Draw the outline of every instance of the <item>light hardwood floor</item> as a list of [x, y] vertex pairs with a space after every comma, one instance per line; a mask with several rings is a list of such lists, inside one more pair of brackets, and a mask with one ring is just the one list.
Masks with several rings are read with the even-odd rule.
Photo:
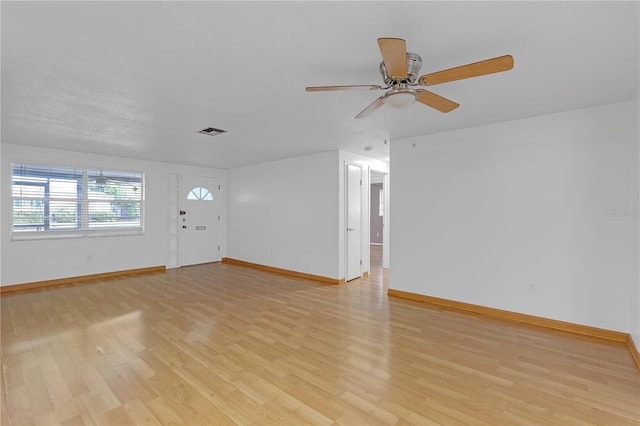
[[624, 345], [449, 311], [386, 296], [385, 272], [374, 266], [369, 277], [334, 287], [227, 264], [209, 264], [144, 275], [98, 281], [82, 285], [2, 295], [2, 424], [25, 425], [223, 424], [282, 425], [443, 424], [638, 425], [640, 421], [640, 375]]

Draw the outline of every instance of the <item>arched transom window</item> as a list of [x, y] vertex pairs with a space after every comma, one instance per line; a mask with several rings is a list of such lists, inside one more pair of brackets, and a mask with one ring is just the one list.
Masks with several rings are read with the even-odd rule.
[[212, 201], [213, 197], [211, 193], [208, 189], [201, 187], [196, 187], [191, 190], [187, 196], [188, 201], [189, 200], [193, 200]]

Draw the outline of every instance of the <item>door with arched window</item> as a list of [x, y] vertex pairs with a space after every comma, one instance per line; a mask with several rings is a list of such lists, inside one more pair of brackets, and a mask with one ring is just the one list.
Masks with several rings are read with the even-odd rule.
[[219, 261], [220, 257], [220, 183], [218, 178], [200, 176], [182, 175], [180, 188], [179, 219], [179, 261], [182, 266]]

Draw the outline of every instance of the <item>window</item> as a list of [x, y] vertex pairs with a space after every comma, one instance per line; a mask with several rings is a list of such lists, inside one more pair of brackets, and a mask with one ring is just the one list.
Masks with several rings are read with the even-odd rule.
[[16, 163], [12, 164], [12, 182], [13, 232], [24, 234], [62, 233], [71, 231], [142, 230], [143, 206], [143, 174], [137, 173], [45, 166], [31, 164]]
[[197, 200], [212, 201], [213, 199], [211, 192], [207, 189], [202, 187], [196, 187], [191, 190], [187, 196], [188, 201], [189, 200]]
[[379, 216], [382, 217], [384, 216], [384, 195], [383, 188], [380, 188], [379, 191], [378, 208], [379, 212]]

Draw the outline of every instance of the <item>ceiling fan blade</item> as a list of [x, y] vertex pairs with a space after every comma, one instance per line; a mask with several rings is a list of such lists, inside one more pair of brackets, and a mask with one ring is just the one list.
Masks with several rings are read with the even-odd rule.
[[408, 73], [407, 67], [406, 44], [405, 40], [397, 38], [379, 38], [378, 41], [379, 46], [386, 69], [389, 76], [394, 79], [403, 79], [407, 77]]
[[344, 85], [342, 86], [326, 86], [306, 87], [305, 90], [309, 92], [324, 91], [329, 91], [352, 90], [378, 90], [382, 88], [378, 85]]
[[416, 91], [418, 94], [416, 100], [424, 104], [440, 111], [444, 113], [449, 112], [457, 108], [459, 104], [431, 92], [421, 89], [417, 89]]
[[384, 98], [385, 97], [381, 96], [374, 101], [369, 105], [362, 111], [357, 115], [354, 117], [357, 119], [363, 118], [370, 114], [371, 113], [376, 110], [384, 104]]
[[419, 80], [419, 84], [428, 86], [474, 77], [511, 70], [514, 64], [511, 54], [478, 62], [457, 67], [421, 76]]

